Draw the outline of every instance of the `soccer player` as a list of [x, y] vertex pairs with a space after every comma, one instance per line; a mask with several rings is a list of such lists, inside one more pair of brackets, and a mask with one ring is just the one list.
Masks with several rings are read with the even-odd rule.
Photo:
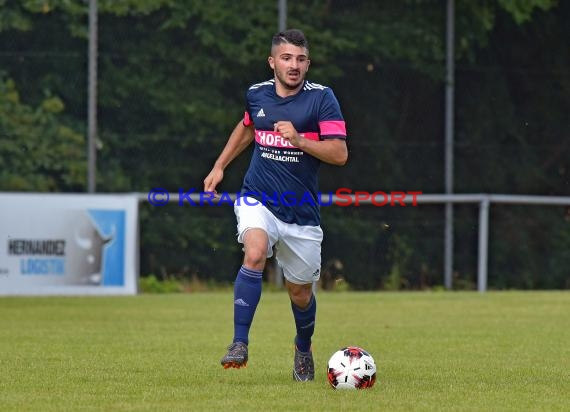
[[221, 363], [225, 368], [239, 368], [247, 365], [248, 357], [248, 335], [262, 291], [262, 274], [267, 258], [271, 257], [275, 246], [277, 262], [283, 271], [296, 327], [293, 378], [298, 381], [314, 380], [314, 363], [311, 348], [311, 339], [314, 333], [317, 305], [312, 286], [320, 277], [322, 232], [321, 228], [318, 195], [318, 169], [321, 162], [342, 166], [348, 159], [345, 124], [337, 99], [330, 88], [304, 79], [310, 65], [308, 41], [300, 30], [286, 30], [273, 36], [268, 64], [273, 71], [273, 79], [252, 85], [247, 92], [245, 113], [232, 132], [224, 148], [204, 182], [204, 192], [214, 192], [223, 178], [224, 169], [254, 140], [255, 145], [249, 168], [245, 176], [242, 189], [234, 205], [238, 231], [238, 242], [243, 243], [244, 257], [234, 284], [234, 339]]

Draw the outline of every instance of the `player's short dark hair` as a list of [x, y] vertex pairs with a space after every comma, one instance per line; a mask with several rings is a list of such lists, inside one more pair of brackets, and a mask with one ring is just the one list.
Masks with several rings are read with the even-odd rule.
[[295, 29], [290, 29], [275, 34], [272, 39], [272, 48], [281, 44], [292, 44], [299, 47], [304, 47], [308, 52], [309, 48], [309, 44], [304, 34], [301, 30]]

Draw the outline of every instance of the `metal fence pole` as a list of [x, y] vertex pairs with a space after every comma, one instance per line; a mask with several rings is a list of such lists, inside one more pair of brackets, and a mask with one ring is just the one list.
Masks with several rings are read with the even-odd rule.
[[278, 0], [278, 31], [280, 32], [286, 30], [287, 22], [287, 0]]
[[[455, 19], [454, 0], [447, 0], [446, 35], [446, 75], [445, 98], [445, 190], [446, 194], [453, 194], [453, 152], [454, 130], [454, 29]], [[453, 261], [453, 251], [454, 247], [453, 232], [453, 203], [449, 202], [445, 205], [444, 274], [444, 284], [447, 289], [452, 289]]]
[[488, 197], [482, 199], [479, 205], [479, 229], [478, 252], [478, 275], [477, 277], [478, 291], [482, 293], [487, 290], [488, 262], [488, 253], [489, 211], [490, 201]]
[[96, 190], [96, 148], [97, 126], [97, 23], [97, 0], [89, 0], [89, 18], [88, 53], [88, 101], [87, 106], [88, 150], [88, 183], [87, 188], [89, 193], [94, 193]]

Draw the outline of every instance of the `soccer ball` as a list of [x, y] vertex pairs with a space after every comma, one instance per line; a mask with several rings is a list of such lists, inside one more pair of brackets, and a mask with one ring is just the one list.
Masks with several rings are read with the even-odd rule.
[[376, 366], [373, 357], [366, 351], [360, 347], [350, 346], [342, 349], [334, 353], [328, 361], [328, 381], [334, 389], [363, 389], [370, 388], [374, 385], [376, 378]]

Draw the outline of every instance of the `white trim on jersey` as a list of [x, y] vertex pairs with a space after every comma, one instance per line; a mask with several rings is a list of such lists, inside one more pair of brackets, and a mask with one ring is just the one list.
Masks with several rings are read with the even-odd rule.
[[262, 86], [269, 86], [274, 84], [275, 80], [273, 79], [270, 80], [252, 85], [253, 86], [250, 86], [249, 90], [253, 90], [258, 88]]
[[316, 83], [314, 83], [307, 81], [306, 80], [304, 88], [302, 89], [307, 90], [317, 89], [322, 90], [326, 89], [329, 87]]

